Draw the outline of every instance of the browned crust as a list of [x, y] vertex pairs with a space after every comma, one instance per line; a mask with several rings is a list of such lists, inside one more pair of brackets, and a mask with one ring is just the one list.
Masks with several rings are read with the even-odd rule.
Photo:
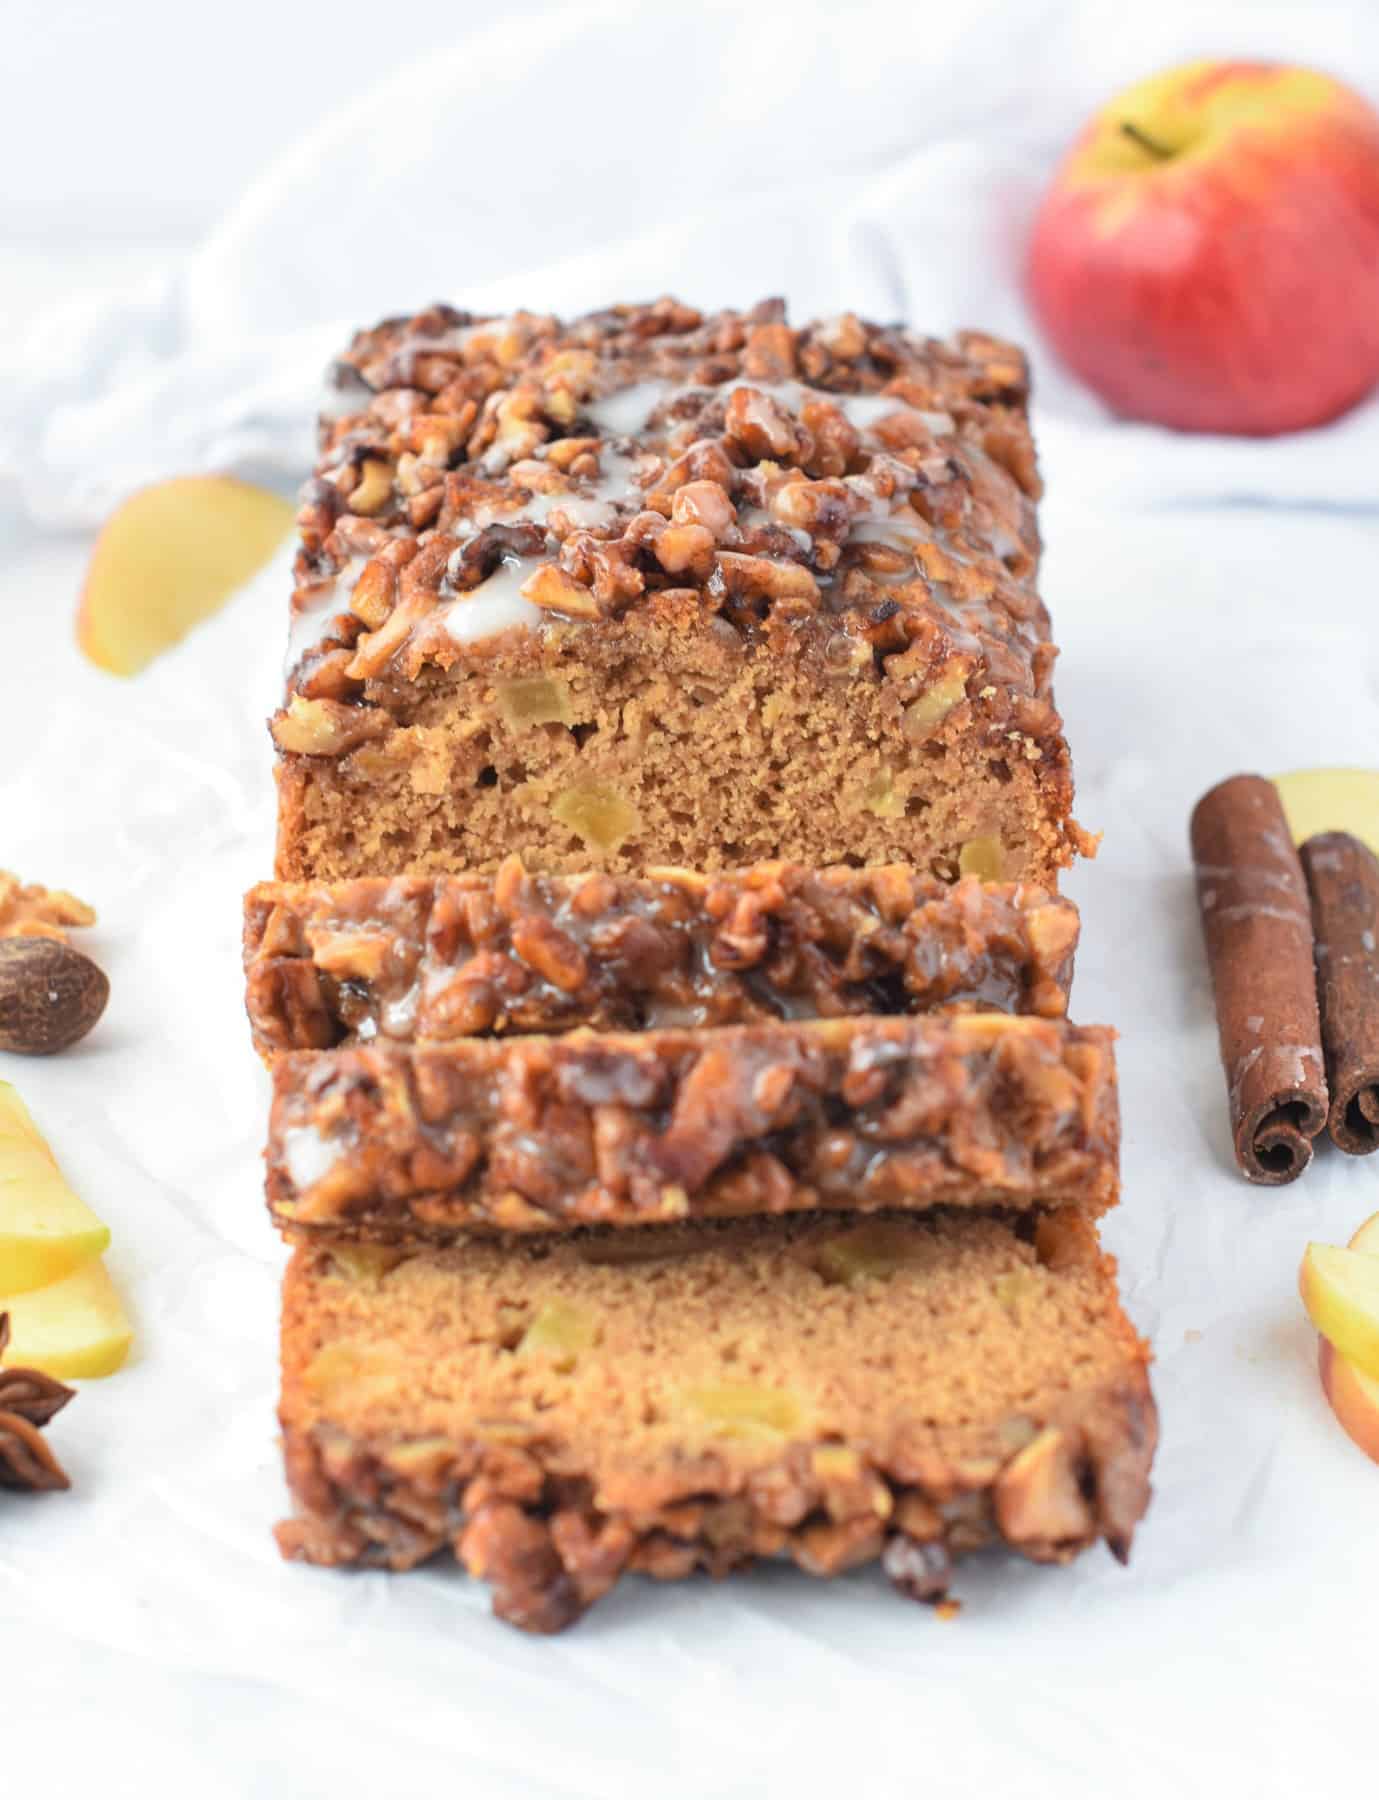
[[[496, 1614], [530, 1632], [556, 1632], [574, 1621], [626, 1571], [677, 1580], [700, 1570], [719, 1577], [765, 1556], [787, 1555], [807, 1573], [827, 1577], [878, 1557], [902, 1595], [934, 1602], [945, 1597], [956, 1557], [1000, 1542], [1037, 1562], [1063, 1563], [1102, 1538], [1123, 1562], [1149, 1498], [1158, 1419], [1147, 1376], [1148, 1352], [1114, 1302], [1114, 1261], [1098, 1253], [1086, 1222], [1060, 1217], [1057, 1253], [1093, 1274], [1109, 1340], [1101, 1374], [1049, 1401], [975, 1417], [959, 1432], [918, 1421], [894, 1444], [800, 1436], [765, 1462], [685, 1453], [664, 1466], [626, 1467], [613, 1482], [580, 1468], [578, 1447], [511, 1428], [496, 1438], [478, 1433], [357, 1435], [344, 1421], [317, 1417], [303, 1401], [303, 1363], [320, 1345], [311, 1287], [327, 1253], [299, 1249], [289, 1267], [284, 1298], [283, 1446], [296, 1515], [277, 1530], [284, 1556], [320, 1564], [408, 1569], [449, 1548], [471, 1573], [491, 1582]], [[981, 1366], [978, 1345], [963, 1349], [974, 1375]]]
[[286, 1053], [276, 1060], [267, 1159], [267, 1196], [274, 1219], [293, 1238], [332, 1234], [439, 1241], [467, 1226], [544, 1232], [576, 1224], [629, 1224], [810, 1209], [924, 1208], [940, 1204], [1031, 1206], [1066, 1200], [1097, 1214], [1116, 1201], [1119, 1125], [1112, 1036], [1108, 1030], [994, 1012], [508, 1040], [468, 1040], [437, 1048]]
[[[789, 327], [777, 300], [707, 317], [674, 302], [609, 310], [565, 323], [519, 314], [488, 331], [470, 316], [442, 306], [360, 335], [344, 360], [344, 411], [322, 422], [321, 458], [302, 513], [296, 611], [341, 605], [324, 648], [293, 668], [293, 692], [345, 700], [388, 667], [414, 675], [426, 661], [456, 661], [454, 644], [429, 628], [436, 603], [479, 586], [499, 559], [552, 556], [568, 601], [546, 607], [554, 619], [614, 617], [663, 593], [693, 594], [755, 636], [765, 611], [796, 628], [821, 614], [828, 636], [849, 619], [882, 659], [912, 645], [911, 619], [950, 641], [974, 632], [1007, 660], [997, 679], [1013, 678], [1047, 636], [1047, 617], [1032, 585], [1039, 547], [1032, 506], [1040, 490], [1026, 415], [1028, 371], [1016, 347], [971, 331], [946, 343], [854, 318]], [[853, 525], [895, 511], [918, 554], [880, 553]], [[615, 422], [603, 409], [630, 391], [645, 391], [645, 405]], [[348, 594], [328, 593], [339, 569], [372, 558]], [[591, 493], [613, 492], [612, 519], [583, 517]], [[570, 495], [572, 512], [546, 511], [552, 491]], [[677, 511], [674, 497], [692, 487], [700, 502]], [[777, 503], [782, 484], [793, 491], [790, 507]], [[633, 459], [613, 477], [611, 457]], [[895, 410], [865, 404], [886, 395]]]
[[901, 865], [863, 871], [768, 864], [711, 878], [683, 868], [656, 871], [641, 878], [529, 874], [514, 856], [493, 876], [366, 878], [339, 884], [260, 884], [244, 898], [244, 954], [247, 1012], [260, 1054], [374, 1041], [440, 1043], [467, 1036], [554, 1034], [578, 1027], [624, 1030], [971, 1007], [1061, 1018], [1066, 1010], [1078, 932], [1076, 908], [1036, 886], [963, 880], [954, 887]]

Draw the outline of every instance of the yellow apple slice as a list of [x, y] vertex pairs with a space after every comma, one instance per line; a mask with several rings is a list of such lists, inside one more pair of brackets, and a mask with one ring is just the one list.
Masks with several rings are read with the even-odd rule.
[[1322, 1337], [1319, 1347], [1319, 1366], [1324, 1392], [1334, 1414], [1351, 1439], [1375, 1462], [1379, 1462], [1379, 1382], [1362, 1373], [1354, 1364], [1338, 1354], [1331, 1343]]
[[1349, 1249], [1355, 1252], [1379, 1257], [1379, 1213], [1375, 1213], [1363, 1223], [1349, 1241]]
[[1313, 1243], [1308, 1245], [1301, 1268], [1299, 1286], [1303, 1303], [1315, 1328], [1363, 1373], [1379, 1380], [1379, 1257], [1350, 1249]]
[[1379, 771], [1354, 768], [1333, 769], [1304, 769], [1273, 778], [1295, 843], [1301, 844], [1316, 833], [1331, 831], [1346, 832], [1360, 839], [1379, 856]]
[[110, 1231], [70, 1188], [17, 1091], [8, 1082], [0, 1082], [0, 1293], [17, 1294], [57, 1282], [104, 1252], [110, 1242]]
[[61, 1378], [96, 1378], [111, 1375], [123, 1365], [132, 1340], [132, 1330], [116, 1289], [103, 1263], [95, 1260], [51, 1286], [12, 1296], [0, 1294], [0, 1311], [9, 1314], [11, 1336], [3, 1361], [10, 1365], [33, 1367]]
[[213, 613], [269, 559], [288, 534], [294, 519], [294, 506], [274, 494], [224, 475], [175, 478], [136, 492], [115, 511], [98, 536], [81, 597], [77, 633], [80, 647], [97, 666], [119, 675], [133, 675]]

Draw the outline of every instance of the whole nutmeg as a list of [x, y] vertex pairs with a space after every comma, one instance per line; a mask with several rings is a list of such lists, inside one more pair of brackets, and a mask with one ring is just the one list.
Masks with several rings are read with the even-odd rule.
[[69, 1047], [88, 1033], [104, 1012], [110, 984], [104, 972], [90, 959], [66, 943], [43, 937], [21, 936], [0, 940], [0, 1049], [30, 1055], [52, 1054]]

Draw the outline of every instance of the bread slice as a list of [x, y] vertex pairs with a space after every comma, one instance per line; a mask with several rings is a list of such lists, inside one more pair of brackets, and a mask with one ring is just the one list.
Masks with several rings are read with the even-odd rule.
[[336, 884], [262, 884], [246, 894], [244, 936], [247, 1008], [259, 1053], [367, 1042], [443, 1042], [464, 1036], [556, 1033], [577, 1027], [625, 1030], [971, 1006], [1060, 1018], [1065, 1013], [1079, 925], [1076, 907], [1030, 884], [946, 883], [903, 866], [815, 871], [779, 862], [711, 877], [679, 868], [639, 876], [530, 874], [514, 856], [495, 875], [367, 878]]
[[780, 1552], [822, 1577], [879, 1557], [900, 1591], [930, 1601], [945, 1595], [955, 1556], [1000, 1541], [1040, 1562], [1063, 1562], [1102, 1537], [1123, 1561], [1145, 1504], [1157, 1428], [1144, 1347], [1117, 1305], [1113, 1266], [1079, 1213], [1030, 1216], [942, 1212], [851, 1221], [819, 1216], [675, 1226], [633, 1234], [597, 1231], [505, 1244], [483, 1236], [411, 1255], [362, 1246], [298, 1250], [287, 1273], [283, 1309], [281, 1421], [296, 1518], [278, 1530], [283, 1553], [317, 1563], [408, 1568], [447, 1548], [492, 1585], [498, 1615], [533, 1632], [563, 1628], [630, 1569], [666, 1578], [727, 1571]]
[[337, 367], [338, 390], [302, 510], [285, 701], [271, 722], [279, 757], [278, 877], [294, 880], [493, 869], [513, 851], [541, 870], [635, 872], [666, 863], [714, 870], [781, 856], [811, 866], [909, 861], [950, 879], [965, 871], [1050, 886], [1086, 841], [1071, 817], [1072, 769], [1051, 686], [1055, 651], [1037, 586], [1039, 481], [1027, 419], [1027, 369], [1017, 348], [974, 331], [945, 342], [848, 316], [791, 327], [780, 302], [709, 316], [670, 300], [562, 321], [524, 313], [486, 321], [443, 306], [360, 333]]
[[584, 1224], [645, 1225], [683, 1218], [826, 1209], [923, 1208], [943, 1203], [1027, 1207], [1066, 1202], [1098, 1214], [1117, 1199], [1118, 1113], [1111, 1031], [993, 1012], [510, 1039], [470, 1039], [439, 1047], [292, 1052], [275, 1059], [266, 1190], [275, 1221], [293, 1238], [325, 1235], [444, 1240], [460, 1229], [546, 1231]]

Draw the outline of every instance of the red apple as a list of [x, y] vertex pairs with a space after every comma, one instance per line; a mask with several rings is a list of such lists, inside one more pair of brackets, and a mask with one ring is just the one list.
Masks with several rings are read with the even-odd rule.
[[1324, 1392], [1336, 1418], [1353, 1441], [1375, 1461], [1379, 1463], [1379, 1383], [1364, 1374], [1339, 1354], [1326, 1339], [1319, 1339], [1319, 1366]]
[[[1353, 1441], [1375, 1461], [1379, 1463], [1379, 1382], [1367, 1375], [1337, 1352], [1332, 1343], [1324, 1336], [1319, 1339], [1319, 1365], [1323, 1389], [1334, 1414]], [[1349, 1241], [1349, 1250], [1372, 1257], [1379, 1257], [1379, 1213], [1365, 1221]]]
[[1317, 425], [1353, 407], [1379, 380], [1379, 116], [1358, 94], [1319, 72], [1264, 63], [1197, 62], [1149, 79], [1123, 94], [1089, 122], [1056, 176], [1037, 217], [1029, 254], [1028, 289], [1037, 317], [1061, 358], [1117, 412], [1187, 430], [1266, 435]]

